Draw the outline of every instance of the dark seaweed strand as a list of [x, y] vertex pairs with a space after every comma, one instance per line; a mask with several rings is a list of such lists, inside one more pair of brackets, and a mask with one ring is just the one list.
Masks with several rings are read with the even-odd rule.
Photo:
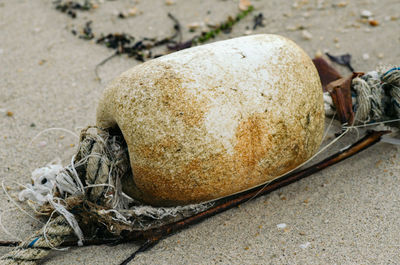
[[90, 40], [94, 38], [94, 34], [91, 26], [92, 22], [93, 21], [88, 21], [87, 23], [86, 21], [85, 28], [84, 26], [83, 31], [81, 35], [79, 35], [79, 38], [87, 40]]
[[61, 11], [59, 12], [65, 13], [73, 18], [76, 18], [76, 10], [84, 11], [88, 11], [94, 8], [94, 5], [89, 0], [85, 0], [82, 4], [76, 1], [68, 1], [56, 0], [52, 2], [55, 6], [55, 9]]
[[135, 38], [133, 36], [124, 33], [120, 34], [119, 33], [109, 34], [101, 37], [95, 41], [99, 44], [102, 44], [109, 48], [116, 50], [116, 55], [125, 54], [136, 59], [143, 62], [145, 58], [152, 58], [151, 50], [156, 47], [164, 45], [172, 44], [176, 44], [178, 42], [174, 40], [178, 37], [180, 43], [182, 37], [181, 30], [181, 26], [179, 22], [173, 15], [169, 13], [168, 16], [174, 23], [173, 30], [174, 28], [174, 32], [172, 35], [159, 40], [156, 38], [143, 38], [135, 42]]
[[[234, 25], [245, 17], [255, 9], [250, 5], [248, 9], [237, 14], [235, 18], [229, 17], [227, 21], [224, 22], [219, 26], [211, 30], [182, 43], [182, 37], [181, 26], [179, 22], [172, 14], [168, 13], [168, 17], [174, 22], [174, 33], [170, 36], [160, 40], [156, 38], [144, 38], [133, 43], [136, 39], [132, 36], [124, 33], [121, 34], [117, 33], [105, 35], [97, 39], [96, 43], [105, 45], [107, 47], [116, 50], [114, 54], [108, 57], [95, 67], [95, 71], [96, 77], [100, 80], [98, 73], [98, 68], [117, 55], [126, 54], [130, 57], [142, 62], [147, 58], [156, 58], [164, 55], [166, 53], [153, 55], [152, 50], [153, 48], [164, 45], [171, 51], [177, 51], [192, 47], [192, 46], [204, 43], [222, 32], [229, 33]], [[175, 41], [177, 37], [179, 41]]]
[[[136, 59], [137, 60], [142, 62], [147, 58], [156, 58], [165, 54], [155, 55], [152, 54], [152, 49], [161, 46], [166, 45], [169, 51], [170, 50], [176, 51], [192, 47], [192, 46], [204, 43], [215, 37], [222, 32], [229, 33], [234, 25], [247, 16], [250, 12], [254, 10], [254, 6], [250, 6], [247, 10], [242, 11], [234, 17], [229, 17], [227, 20], [217, 27], [201, 34], [200, 36], [196, 36], [188, 41], [182, 42], [182, 37], [181, 26], [179, 22], [172, 14], [168, 13], [168, 17], [174, 22], [173, 28], [175, 32], [170, 36], [159, 40], [156, 38], [143, 38], [136, 41], [134, 37], [125, 33], [112, 33], [102, 36], [96, 40], [96, 43], [104, 45], [109, 48], [115, 50], [115, 54], [105, 60], [106, 61], [116, 55], [125, 54]], [[88, 40], [93, 39], [94, 35], [91, 28], [91, 22], [87, 22], [83, 30], [83, 34], [78, 37]]]
[[259, 13], [258, 15], [254, 16], [253, 20], [254, 22], [253, 26], [253, 30], [256, 30], [258, 26], [259, 27], [263, 27], [265, 26], [263, 20], [264, 22], [264, 17], [263, 13]]
[[352, 56], [349, 54], [345, 54], [337, 56], [334, 56], [328, 53], [325, 53], [331, 61], [332, 61], [340, 65], [342, 65], [346, 67], [352, 72], [354, 72], [354, 68], [351, 65], [351, 60]]
[[193, 46], [197, 45], [202, 44], [214, 38], [219, 34], [222, 32], [226, 33], [230, 33], [232, 29], [233, 26], [245, 17], [251, 12], [254, 10], [254, 6], [248, 6], [250, 7], [246, 10], [242, 11], [235, 16], [233, 19], [230, 15], [227, 20], [220, 25], [208, 31], [204, 32], [199, 36], [196, 36], [189, 40], [184, 42], [180, 42], [175, 45], [171, 45], [167, 46], [169, 50], [177, 51], [192, 47]]
[[251, 12], [254, 10], [254, 6], [249, 6], [249, 8], [237, 14], [235, 18], [229, 17], [228, 17], [227, 21], [223, 22], [220, 26], [216, 27], [216, 28], [204, 33], [200, 36], [199, 37], [195, 37], [193, 41], [193, 44], [201, 44], [215, 37], [222, 32], [229, 33], [232, 29], [233, 26], [245, 17]]

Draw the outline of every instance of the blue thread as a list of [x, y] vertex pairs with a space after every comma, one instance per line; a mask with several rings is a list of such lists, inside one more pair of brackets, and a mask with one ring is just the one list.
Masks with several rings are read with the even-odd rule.
[[400, 67], [395, 67], [389, 70], [385, 73], [382, 75], [384, 76], [394, 71], [399, 70], [400, 70]]
[[34, 245], [39, 239], [39, 237], [35, 238], [34, 240], [29, 243], [28, 248], [32, 248]]

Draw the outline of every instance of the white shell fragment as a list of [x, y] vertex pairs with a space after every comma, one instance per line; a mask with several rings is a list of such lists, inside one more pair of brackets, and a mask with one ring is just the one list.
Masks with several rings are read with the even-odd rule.
[[278, 35], [252, 35], [213, 43], [181, 51], [146, 62], [125, 72], [106, 89], [98, 107], [97, 122], [99, 127], [106, 128], [119, 127], [128, 146], [134, 180], [123, 185], [126, 193], [149, 204], [160, 205], [178, 205], [206, 201], [232, 194], [266, 182], [296, 167], [315, 153], [321, 142], [324, 123], [324, 106], [319, 76], [310, 58], [293, 42]]
[[280, 223], [282, 224], [277, 224], [277, 228], [280, 229], [284, 229], [288, 226], [284, 223]]
[[308, 247], [312, 244], [310, 242], [305, 242], [307, 243], [302, 244], [301, 243], [299, 247], [303, 249], [309, 248]]

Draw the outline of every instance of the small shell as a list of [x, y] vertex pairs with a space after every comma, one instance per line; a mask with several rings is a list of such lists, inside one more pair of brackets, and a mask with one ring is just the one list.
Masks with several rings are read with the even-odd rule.
[[278, 35], [252, 35], [205, 45], [181, 51], [146, 62], [125, 72], [106, 89], [98, 108], [97, 125], [104, 128], [119, 127], [128, 145], [134, 181], [124, 184], [126, 193], [152, 205], [179, 205], [206, 201], [232, 194], [266, 182], [296, 167], [315, 153], [321, 142], [324, 123], [324, 108], [322, 90], [318, 74], [310, 58], [292, 41]]

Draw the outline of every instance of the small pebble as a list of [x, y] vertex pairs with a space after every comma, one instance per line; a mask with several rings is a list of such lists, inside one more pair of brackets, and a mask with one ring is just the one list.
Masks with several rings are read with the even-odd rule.
[[288, 226], [284, 223], [280, 223], [282, 224], [277, 224], [277, 228], [280, 229], [284, 229]]
[[338, 7], [342, 7], [342, 8], [347, 6], [348, 4], [348, 2], [339, 2], [339, 3], [335, 5]]
[[363, 18], [367, 18], [367, 19], [373, 16], [373, 13], [371, 11], [367, 10], [363, 10], [362, 12], [361, 10], [361, 17]]
[[368, 60], [370, 57], [368, 53], [364, 53], [362, 56], [363, 60]]
[[175, 1], [173, 0], [167, 0], [165, 1], [166, 5], [174, 5], [175, 3]]
[[243, 11], [247, 10], [251, 5], [251, 4], [250, 0], [239, 0], [239, 9]]
[[191, 23], [187, 25], [190, 31], [193, 31], [200, 27], [202, 25], [198, 22], [195, 22]]
[[130, 8], [128, 11], [128, 16], [135, 16], [137, 14], [138, 10], [136, 7], [132, 7], [134, 8]]
[[314, 56], [317, 58], [324, 56], [323, 55], [323, 53], [319, 50], [316, 51]]
[[376, 20], [369, 20], [369, 24], [374, 27], [378, 26], [379, 24], [380, 23]]
[[9, 111], [7, 111], [6, 114], [8, 117], [11, 117], [15, 114], [13, 112]]
[[311, 40], [313, 36], [310, 32], [306, 30], [302, 30], [302, 34], [301, 32], [303, 39], [307, 40]]
[[384, 54], [382, 53], [378, 53], [377, 57], [380, 59], [383, 59], [384, 58]]

